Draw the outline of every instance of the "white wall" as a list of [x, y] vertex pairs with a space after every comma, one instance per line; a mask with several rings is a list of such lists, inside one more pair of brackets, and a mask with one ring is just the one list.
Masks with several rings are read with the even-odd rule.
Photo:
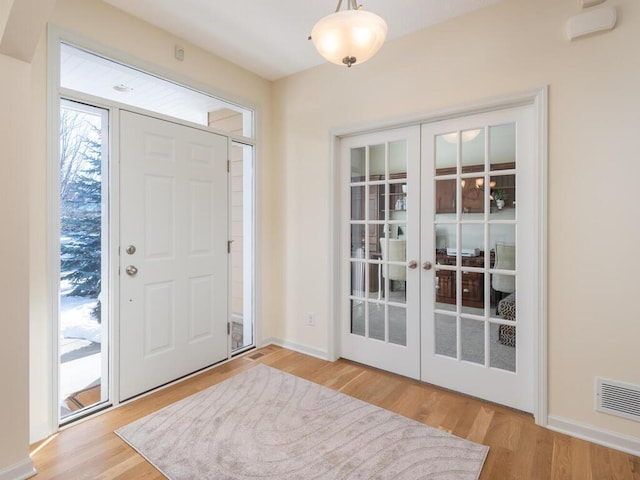
[[[278, 210], [277, 199], [272, 199], [270, 185], [275, 174], [270, 167], [271, 111], [271, 83], [230, 63], [97, 0], [58, 0], [50, 23], [64, 30], [85, 38], [115, 52], [122, 52], [129, 58], [138, 59], [162, 72], [168, 72], [172, 78], [190, 84], [203, 85], [224, 97], [258, 107], [259, 134], [258, 139], [257, 160], [263, 175], [258, 190], [263, 193], [257, 202], [263, 212], [262, 229], [257, 234], [262, 240], [263, 261], [262, 268], [265, 278], [259, 279], [264, 286], [263, 303], [258, 306], [263, 313], [262, 329], [264, 337], [272, 336], [273, 323], [278, 320], [281, 307], [279, 289], [270, 280], [277, 265], [281, 243], [272, 235], [273, 215]], [[30, 300], [32, 333], [31, 338], [31, 416], [32, 442], [46, 434], [52, 424], [51, 411], [50, 356], [51, 320], [47, 314], [46, 227], [46, 168], [46, 39], [42, 38], [33, 61], [33, 87], [34, 109], [31, 121], [34, 149], [30, 169], [31, 199], [31, 237], [30, 252], [31, 264]], [[174, 58], [174, 46], [177, 42], [185, 48], [185, 60], [181, 63]]]
[[[594, 376], [599, 375], [640, 385], [639, 323], [637, 313], [637, 273], [640, 259], [632, 250], [640, 241], [639, 203], [640, 145], [637, 141], [640, 68], [636, 47], [640, 44], [640, 2], [633, 0], [609, 0], [606, 4], [618, 7], [619, 23], [614, 31], [568, 43], [564, 33], [565, 21], [580, 10], [575, 0], [507, 1], [389, 43], [368, 63], [348, 69], [327, 64], [274, 83], [274, 168], [283, 174], [273, 186], [283, 194], [283, 285], [286, 293], [283, 320], [276, 334], [295, 343], [322, 351], [327, 350], [326, 323], [334, 320], [329, 311], [329, 290], [336, 280], [329, 277], [329, 197], [331, 192], [329, 130], [398, 118], [548, 85], [550, 94], [549, 151], [549, 407], [550, 415], [640, 439], [640, 424], [594, 411]], [[305, 326], [304, 315], [308, 311], [317, 312], [317, 327]]]
[[29, 252], [27, 247], [29, 239], [28, 166], [30, 89], [31, 68], [29, 64], [0, 54], [0, 92], [4, 92], [0, 112], [0, 143], [2, 150], [0, 157], [0, 218], [2, 222], [0, 241], [0, 263], [2, 271], [0, 278], [0, 323], [2, 330], [2, 346], [0, 350], [0, 382], [3, 386], [0, 413], [0, 423], [3, 432], [0, 436], [0, 473], [5, 469], [10, 469], [28, 460], [28, 371], [28, 320]]
[[0, 143], [2, 150], [0, 157], [0, 217], [2, 221], [2, 234], [0, 238], [0, 263], [3, 267], [0, 282], [1, 325], [3, 345], [0, 351], [0, 381], [3, 386], [0, 417], [3, 433], [0, 437], [0, 478], [24, 478], [34, 472], [29, 455], [29, 286], [31, 259], [29, 246], [30, 204], [30, 161], [34, 140], [31, 124], [33, 103], [31, 93], [33, 69], [30, 62], [55, 0], [5, 0], [0, 7], [0, 93], [2, 98], [0, 112]]

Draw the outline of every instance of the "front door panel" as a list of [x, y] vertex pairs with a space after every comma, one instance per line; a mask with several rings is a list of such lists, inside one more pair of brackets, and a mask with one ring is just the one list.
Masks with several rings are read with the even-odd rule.
[[146, 116], [122, 111], [120, 122], [121, 158], [121, 222], [120, 277], [121, 281], [120, 354], [120, 401], [124, 400], [227, 358], [227, 138], [222, 136]]

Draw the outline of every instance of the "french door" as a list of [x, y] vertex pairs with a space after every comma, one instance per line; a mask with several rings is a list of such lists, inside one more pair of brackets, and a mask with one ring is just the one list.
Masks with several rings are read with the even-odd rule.
[[349, 259], [343, 263], [342, 288], [346, 298], [341, 329], [342, 356], [363, 363], [414, 378], [419, 378], [420, 358], [420, 300], [418, 259], [420, 250], [419, 239], [420, 137], [419, 126], [348, 138], [342, 141], [343, 177], [343, 199], [342, 258]]
[[526, 411], [533, 411], [533, 340], [535, 303], [537, 298], [536, 199], [533, 147], [533, 107], [523, 107], [342, 139], [341, 148], [343, 188], [342, 241], [344, 309], [341, 334], [343, 357]]
[[421, 236], [423, 265], [421, 291], [422, 311], [421, 380], [523, 410], [533, 412], [533, 361], [534, 305], [537, 287], [536, 268], [537, 255], [534, 207], [536, 200], [532, 129], [533, 108], [529, 107], [505, 110], [424, 125], [422, 129], [422, 189]]
[[227, 137], [134, 113], [122, 111], [120, 117], [121, 175], [120, 228], [120, 397], [122, 401], [227, 358], [228, 286], [228, 210]]

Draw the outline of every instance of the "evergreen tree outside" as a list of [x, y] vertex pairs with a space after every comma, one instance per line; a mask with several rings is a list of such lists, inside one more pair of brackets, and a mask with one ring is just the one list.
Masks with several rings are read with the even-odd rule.
[[[102, 150], [100, 126], [95, 125], [95, 116], [71, 110], [61, 109], [61, 188], [61, 281], [67, 282], [69, 288], [64, 291], [63, 295], [98, 298], [101, 288], [101, 279], [102, 197], [101, 170]], [[99, 320], [99, 310], [100, 304], [98, 300], [94, 315]]]

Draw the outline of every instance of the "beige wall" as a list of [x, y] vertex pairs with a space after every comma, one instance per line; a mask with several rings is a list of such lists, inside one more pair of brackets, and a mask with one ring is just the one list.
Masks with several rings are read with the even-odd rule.
[[[333, 283], [324, 252], [328, 252], [330, 214], [327, 201], [330, 191], [328, 138], [330, 129], [393, 119], [548, 85], [550, 94], [549, 161], [549, 414], [618, 433], [640, 437], [640, 424], [594, 411], [594, 377], [598, 375], [640, 385], [640, 361], [636, 271], [640, 268], [640, 257], [633, 250], [640, 242], [639, 203], [640, 146], [638, 142], [640, 66], [636, 49], [640, 42], [640, 3], [635, 0], [609, 0], [618, 7], [619, 25], [614, 31], [569, 43], [564, 36], [565, 21], [579, 10], [575, 0], [507, 0], [497, 5], [386, 44], [376, 58], [349, 70], [327, 64], [274, 83], [274, 169], [283, 173], [274, 187], [282, 192], [284, 245], [286, 253], [282, 258], [285, 296], [283, 318], [276, 335], [319, 350], [327, 350], [326, 322], [334, 320], [328, 310], [329, 289]], [[317, 327], [306, 327], [303, 317], [305, 311], [317, 312]]]
[[[162, 73], [169, 72], [172, 78], [188, 83], [205, 86], [224, 97], [258, 107], [259, 134], [257, 156], [258, 162], [265, 173], [263, 184], [258, 187], [263, 193], [258, 202], [263, 212], [263, 230], [257, 233], [262, 239], [263, 249], [268, 252], [278, 251], [280, 242], [274, 242], [269, 229], [273, 214], [278, 208], [270, 197], [269, 176], [271, 125], [271, 83], [167, 33], [96, 0], [58, 0], [51, 22], [62, 29], [85, 38], [115, 52], [124, 52], [128, 58], [139, 59]], [[51, 424], [49, 366], [50, 353], [47, 343], [51, 335], [50, 320], [47, 316], [46, 278], [46, 152], [46, 39], [42, 38], [33, 63], [33, 96], [36, 102], [32, 120], [35, 147], [30, 173], [32, 189], [31, 234], [30, 254], [32, 261], [30, 289], [31, 321], [33, 333], [31, 337], [31, 363], [32, 387], [37, 394], [31, 395], [31, 418], [32, 440], [42, 437]], [[272, 323], [280, 309], [279, 292], [267, 281], [262, 280], [264, 285], [264, 301], [261, 306], [264, 317], [262, 328], [265, 336], [271, 336]], [[185, 48], [185, 59], [182, 63], [174, 59], [174, 46], [177, 42]], [[269, 275], [274, 261], [271, 255], [264, 255], [264, 271]]]
[[0, 54], [0, 91], [2, 95], [0, 114], [0, 144], [2, 148], [0, 155], [0, 218], [2, 222], [0, 241], [0, 263], [2, 273], [0, 277], [0, 320], [2, 344], [0, 351], [0, 382], [3, 386], [0, 413], [0, 423], [3, 432], [0, 436], [0, 471], [28, 461], [28, 340], [28, 287], [29, 283], [28, 220], [29, 215], [28, 194], [28, 164], [30, 85], [31, 68], [29, 64]]

